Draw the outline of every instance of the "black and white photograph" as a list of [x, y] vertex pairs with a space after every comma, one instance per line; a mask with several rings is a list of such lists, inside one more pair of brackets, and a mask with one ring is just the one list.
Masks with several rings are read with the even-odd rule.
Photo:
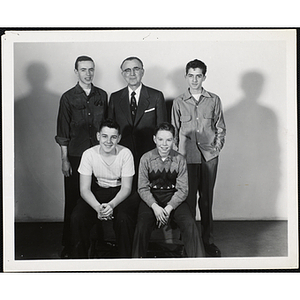
[[4, 272], [75, 271], [196, 271], [219, 270], [266, 270], [295, 269], [299, 268], [298, 253], [297, 106], [297, 88], [296, 29], [108, 29], [104, 30], [38, 30], [7, 31], [2, 37], [3, 111], [3, 227], [4, 247], [3, 260]]

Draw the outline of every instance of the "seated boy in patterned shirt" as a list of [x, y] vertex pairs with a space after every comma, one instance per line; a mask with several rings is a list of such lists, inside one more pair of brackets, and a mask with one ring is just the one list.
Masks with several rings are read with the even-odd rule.
[[156, 226], [159, 227], [166, 225], [172, 220], [180, 229], [185, 250], [188, 257], [200, 257], [204, 256], [203, 247], [195, 221], [191, 214], [188, 206], [185, 202], [188, 192], [188, 181], [186, 159], [173, 148], [175, 130], [172, 124], [165, 122], [158, 126], [155, 130], [153, 138], [156, 145], [156, 148], [144, 154], [140, 161], [138, 183], [138, 191], [142, 200], [139, 207], [138, 218], [134, 237], [133, 248], [133, 258], [139, 258], [146, 257], [148, 245], [152, 232]]

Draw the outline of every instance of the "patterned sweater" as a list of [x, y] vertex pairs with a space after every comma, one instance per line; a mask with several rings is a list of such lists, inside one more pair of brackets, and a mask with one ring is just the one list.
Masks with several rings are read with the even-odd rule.
[[188, 180], [186, 160], [181, 154], [174, 150], [171, 150], [169, 155], [163, 162], [156, 148], [143, 155], [140, 161], [138, 184], [138, 191], [143, 201], [150, 207], [151, 207], [153, 203], [157, 203], [161, 206], [171, 205], [175, 209], [185, 200], [188, 194]]

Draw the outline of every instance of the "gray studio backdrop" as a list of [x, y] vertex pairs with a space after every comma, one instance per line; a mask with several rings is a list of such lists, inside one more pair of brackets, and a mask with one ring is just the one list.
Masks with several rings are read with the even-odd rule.
[[259, 220], [263, 219], [280, 220], [287, 220], [287, 171], [286, 158], [287, 154], [286, 135], [287, 112], [286, 57], [286, 46], [284, 41], [251, 39], [238, 41], [221, 40], [209, 41], [128, 42], [124, 41], [104, 42], [46, 42], [16, 43], [14, 47], [14, 80], [15, 168], [15, 213], [16, 221], [63, 221], [63, 177], [61, 171], [60, 149], [54, 139], [56, 132], [56, 119], [61, 94], [76, 84], [76, 78], [73, 70], [76, 57], [80, 55], [90, 55], [97, 65], [94, 84], [106, 90], [109, 95], [125, 85], [120, 73], [120, 63], [125, 57], [135, 55], [143, 60], [145, 68], [144, 83], [164, 92], [169, 110], [175, 97], [182, 93], [186, 87], [184, 76], [185, 66], [188, 61], [197, 58], [203, 60], [208, 66], [207, 78], [203, 87], [219, 95], [223, 103], [227, 132], [225, 147], [221, 153], [215, 192], [214, 215], [216, 220]]

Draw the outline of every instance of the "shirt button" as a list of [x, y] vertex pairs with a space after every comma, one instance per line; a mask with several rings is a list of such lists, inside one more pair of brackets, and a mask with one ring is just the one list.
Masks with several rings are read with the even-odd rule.
[[89, 117], [91, 114], [92, 113], [88, 113]]
[[86, 102], [89, 104], [89, 101]]

